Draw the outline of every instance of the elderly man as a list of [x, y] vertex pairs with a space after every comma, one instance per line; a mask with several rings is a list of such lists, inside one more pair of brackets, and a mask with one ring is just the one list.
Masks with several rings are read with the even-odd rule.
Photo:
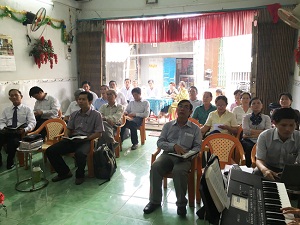
[[202, 138], [200, 130], [198, 126], [188, 120], [192, 112], [192, 104], [187, 100], [183, 100], [178, 103], [176, 110], [178, 116], [176, 120], [171, 121], [165, 124], [163, 128], [160, 136], [157, 142], [157, 146], [165, 151], [155, 160], [151, 167], [150, 174], [150, 201], [144, 209], [144, 213], [147, 214], [152, 213], [153, 211], [161, 206], [162, 196], [162, 180], [164, 175], [170, 172], [173, 174], [173, 179], [177, 200], [176, 204], [177, 206], [177, 214], [181, 216], [185, 216], [187, 212], [186, 210], [187, 200], [185, 196], [186, 195], [188, 179], [188, 172], [191, 166], [191, 159], [184, 160], [178, 157], [167, 154], [170, 153], [175, 153], [179, 155], [182, 155], [190, 151], [200, 152]]
[[116, 81], [112, 80], [110, 81], [109, 82], [109, 88], [115, 90], [117, 94], [117, 100], [116, 98], [117, 103], [123, 105], [124, 108], [126, 108], [127, 104], [127, 102], [124, 94], [123, 93], [118, 91], [117, 89], [117, 85]]
[[256, 162], [257, 167], [254, 171], [255, 174], [264, 176], [266, 178], [272, 180], [279, 180], [279, 173], [281, 173], [285, 164], [289, 164], [300, 163], [300, 135], [299, 131], [295, 130], [296, 124], [298, 120], [298, 117], [293, 108], [280, 108], [275, 111], [272, 116], [273, 123], [275, 124], [275, 128], [269, 129], [262, 132], [258, 137], [257, 143]]
[[53, 182], [56, 182], [72, 177], [72, 174], [69, 168], [63, 159], [62, 155], [75, 152], [75, 158], [77, 166], [75, 184], [78, 185], [82, 184], [84, 181], [84, 177], [86, 162], [87, 155], [90, 149], [90, 141], [96, 138], [99, 138], [104, 130], [101, 114], [97, 111], [92, 109], [91, 108], [93, 97], [91, 93], [85, 91], [80, 93], [78, 100], [78, 104], [81, 109], [72, 113], [69, 121], [67, 127], [67, 132], [65, 133], [65, 137], [86, 136], [86, 138], [82, 140], [78, 139], [73, 140], [65, 139], [51, 146], [46, 150], [46, 154], [51, 164], [55, 170], [59, 174], [52, 179]]
[[[22, 100], [23, 96], [19, 90], [15, 89], [10, 89], [8, 95], [9, 93], [9, 98], [13, 105], [8, 107], [3, 110], [2, 115], [0, 119], [0, 166], [2, 166], [2, 161], [1, 148], [6, 142], [7, 146], [7, 169], [10, 169], [14, 167], [14, 158], [16, 150], [19, 146], [19, 142], [22, 136], [29, 132], [33, 130], [36, 124], [36, 122], [33, 111], [29, 107], [22, 104]], [[15, 130], [10, 130], [5, 128], [11, 128], [15, 128], [20, 127]]]
[[[107, 94], [107, 98], [108, 102], [109, 103], [103, 104], [99, 110], [102, 116], [103, 123], [105, 130], [105, 131], [102, 136], [103, 136], [103, 140], [109, 145], [111, 145], [112, 149], [115, 150], [115, 148], [120, 144], [114, 140], [114, 133], [115, 127], [117, 124], [121, 124], [121, 120], [123, 115], [123, 106], [119, 104], [116, 102], [117, 94], [114, 90], [108, 90], [106, 94]], [[101, 142], [100, 140], [99, 143]]]
[[134, 101], [129, 102], [129, 103], [124, 113], [125, 116], [127, 116], [126, 123], [121, 129], [121, 137], [123, 142], [124, 138], [123, 140], [123, 135], [124, 133], [126, 128], [129, 128], [131, 133], [131, 139], [132, 145], [131, 150], [136, 150], [138, 147], [138, 141], [137, 130], [141, 125], [143, 121], [143, 118], [149, 117], [148, 116], [150, 112], [150, 105], [148, 101], [141, 98], [141, 89], [138, 87], [132, 89], [132, 94], [134, 98]]

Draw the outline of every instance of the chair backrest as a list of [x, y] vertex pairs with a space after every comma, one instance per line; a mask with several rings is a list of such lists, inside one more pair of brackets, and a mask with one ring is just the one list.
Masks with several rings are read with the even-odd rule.
[[31, 133], [39, 133], [45, 128], [47, 133], [46, 140], [47, 141], [54, 141], [55, 138], [60, 135], [67, 131], [67, 127], [65, 121], [62, 120], [58, 118], [54, 118], [46, 121], [35, 131]]
[[[213, 134], [208, 136], [203, 140], [201, 148], [201, 154], [203, 154], [203, 152], [207, 151], [207, 147], [208, 147], [211, 153], [216, 155], [219, 157], [220, 165], [222, 169], [224, 168], [226, 164], [230, 164], [237, 163], [243, 165], [245, 162], [245, 160], [243, 148], [239, 140], [235, 137], [229, 134], [217, 133], [218, 134]], [[235, 154], [238, 154], [240, 162], [235, 162], [233, 159]]]
[[252, 149], [251, 153], [251, 157], [252, 167], [255, 168], [256, 166], [256, 148], [257, 144], [255, 144]]
[[200, 124], [198, 120], [194, 118], [189, 117], [189, 119], [188, 120], [196, 124], [199, 128], [203, 126], [204, 125]]

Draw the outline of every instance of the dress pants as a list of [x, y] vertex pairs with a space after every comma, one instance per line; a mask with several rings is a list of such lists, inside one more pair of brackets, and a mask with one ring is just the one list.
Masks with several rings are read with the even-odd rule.
[[58, 176], [63, 176], [69, 173], [70, 169], [69, 168], [61, 156], [66, 154], [75, 152], [75, 159], [77, 166], [76, 174], [76, 178], [84, 178], [84, 174], [85, 170], [87, 154], [89, 153], [90, 149], [90, 141], [84, 140], [86, 141], [78, 140], [78, 141], [63, 140], [51, 146], [46, 150], [46, 154], [51, 164], [55, 170], [58, 174]]
[[138, 144], [138, 142], [137, 129], [141, 126], [143, 119], [144, 118], [139, 117], [135, 117], [132, 121], [126, 120], [126, 122], [124, 126], [121, 129], [120, 135], [122, 139], [122, 143], [123, 141], [123, 135], [125, 131], [126, 128], [128, 128], [130, 129], [131, 137], [131, 141], [133, 145]]
[[252, 149], [255, 144], [255, 143], [248, 139], [242, 139], [241, 142], [242, 145], [244, 150], [246, 162], [246, 166], [249, 167], [251, 167], [252, 163], [251, 159], [251, 155]]
[[104, 129], [105, 127], [105, 132], [102, 133], [102, 138], [100, 139], [103, 139], [105, 143], [110, 144], [108, 143], [113, 143], [114, 141], [114, 130], [112, 126], [108, 123], [105, 121], [103, 121]]
[[7, 155], [8, 153], [7, 160], [7, 165], [10, 166], [14, 164], [14, 158], [16, 153], [16, 149], [19, 147], [21, 138], [21, 135], [16, 133], [6, 133], [2, 132], [1, 134], [0, 132], [0, 155], [1, 153], [2, 145], [7, 144]]
[[168, 153], [164, 152], [155, 160], [151, 167], [150, 176], [150, 202], [154, 204], [161, 204], [162, 198], [162, 180], [164, 175], [172, 171], [174, 185], [177, 199], [176, 205], [179, 207], [187, 205], [187, 201], [186, 196], [188, 180], [188, 173], [191, 167], [191, 160], [183, 160], [179, 158], [172, 156], [168, 155]]

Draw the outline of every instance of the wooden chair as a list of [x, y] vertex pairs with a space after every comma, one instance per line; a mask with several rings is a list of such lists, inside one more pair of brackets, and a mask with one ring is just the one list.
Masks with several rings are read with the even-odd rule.
[[146, 136], [146, 130], [145, 126], [146, 118], [143, 118], [143, 120], [142, 125], [137, 129], [141, 131], [140, 132], [141, 144], [143, 145], [145, 144]]
[[[195, 206], [195, 173], [197, 157], [196, 157], [192, 159], [191, 168], [189, 172], [188, 179], [188, 198], [190, 208]], [[157, 147], [157, 151], [151, 155], [151, 166], [156, 159], [157, 157], [161, 152], [161, 149]], [[172, 173], [169, 173], [165, 175], [163, 179], [163, 187], [166, 188], [167, 188], [167, 178], [172, 178]]]
[[198, 120], [194, 118], [189, 117], [189, 119], [188, 120], [196, 124], [199, 128], [203, 126], [204, 125], [200, 124]]
[[117, 126], [117, 129], [114, 137], [115, 141], [116, 141], [120, 144], [119, 145], [115, 150], [116, 159], [117, 158], [119, 158], [121, 149], [122, 149], [122, 143], [120, 134], [121, 130], [121, 128], [125, 125], [126, 121], [126, 118], [124, 114], [122, 117], [122, 122], [120, 126]]
[[[228, 164], [234, 164], [245, 165], [245, 158], [243, 148], [239, 140], [235, 137], [231, 135], [227, 134], [217, 133], [218, 134], [213, 134], [208, 136], [203, 140], [200, 153], [198, 157], [197, 164], [197, 178], [196, 199], [197, 203], [200, 203], [201, 197], [200, 199], [200, 194], [199, 189], [200, 179], [202, 175], [202, 159], [204, 152], [210, 151], [212, 155], [213, 154], [219, 156], [220, 165], [221, 169], [224, 169], [225, 165]], [[239, 154], [239, 158], [242, 159], [238, 162], [234, 161], [234, 159], [233, 159], [235, 151]]]
[[257, 144], [255, 144], [252, 149], [251, 154], [252, 169], [253, 168], [257, 167], [256, 166], [256, 148]]

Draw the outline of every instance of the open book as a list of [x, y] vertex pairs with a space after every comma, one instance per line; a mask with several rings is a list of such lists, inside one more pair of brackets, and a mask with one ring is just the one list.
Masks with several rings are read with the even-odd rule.
[[219, 213], [221, 213], [225, 208], [229, 208], [229, 200], [227, 196], [227, 194], [224, 187], [223, 179], [218, 160], [215, 159], [212, 164], [207, 167], [205, 173], [205, 178], [209, 192]]
[[67, 137], [63, 136], [64, 139], [73, 140], [82, 140], [87, 138], [87, 136], [79, 136]]
[[9, 126], [5, 127], [4, 128], [4, 129], [11, 130], [16, 130], [27, 127], [27, 123], [24, 123], [16, 127]]
[[188, 151], [188, 152], [182, 155], [178, 155], [177, 153], [167, 153], [170, 155], [185, 159], [187, 159], [198, 154], [198, 152], [196, 151]]

